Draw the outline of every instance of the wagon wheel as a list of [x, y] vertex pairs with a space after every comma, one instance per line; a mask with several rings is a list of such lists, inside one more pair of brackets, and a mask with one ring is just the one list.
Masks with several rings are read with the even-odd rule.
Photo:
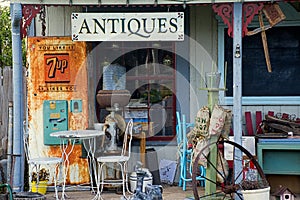
[[[268, 183], [262, 169], [256, 160], [249, 151], [240, 145], [234, 142], [226, 140], [222, 140], [217, 142], [206, 145], [196, 156], [193, 166], [192, 177], [192, 184], [195, 200], [202, 199], [234, 199], [235, 193], [239, 200], [243, 200], [243, 197], [240, 191], [242, 183], [252, 183], [245, 181], [252, 178], [252, 180], [258, 180], [254, 183], [263, 183], [265, 187]], [[210, 170], [215, 170], [218, 178], [214, 181], [206, 177], [203, 177], [206, 181], [216, 185], [216, 192], [209, 194], [205, 194], [199, 197], [197, 187], [197, 180], [196, 180], [198, 164], [199, 161], [203, 161], [210, 165]], [[235, 157], [235, 149], [239, 149], [243, 154], [243, 168], [238, 174], [237, 172], [237, 177], [234, 177], [234, 160], [242, 159]], [[217, 154], [218, 166], [213, 165], [209, 159], [209, 155], [205, 156], [205, 152], [215, 146], [218, 149]], [[226, 144], [228, 148], [232, 148], [234, 150], [227, 154], [226, 158], [232, 158], [232, 160], [221, 159], [221, 156], [223, 156], [223, 149]], [[248, 167], [246, 166], [251, 166], [254, 170], [255, 173], [248, 173], [248, 176], [246, 175], [244, 170]], [[239, 184], [234, 181], [239, 179], [243, 179]], [[226, 166], [229, 166], [229, 171], [226, 170]], [[254, 175], [254, 177], [250, 175]]]

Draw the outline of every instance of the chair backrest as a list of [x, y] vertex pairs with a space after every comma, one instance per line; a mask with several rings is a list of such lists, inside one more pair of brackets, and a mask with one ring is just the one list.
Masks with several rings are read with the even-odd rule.
[[189, 129], [189, 128], [194, 127], [194, 123], [190, 123], [186, 122], [186, 117], [183, 113], [182, 118], [182, 136], [183, 144], [186, 145], [187, 145], [187, 136]]
[[29, 133], [28, 126], [24, 121], [23, 126], [23, 142], [25, 155], [27, 160], [31, 159], [32, 157], [30, 153], [29, 142]]
[[187, 137], [186, 133], [187, 135], [187, 131], [186, 127], [187, 129], [186, 121], [186, 117], [183, 113], [182, 118], [182, 140], [184, 148], [184, 150], [187, 150]]
[[[31, 159], [41, 158], [45, 158], [50, 157], [46, 155], [45, 152], [44, 152], [39, 149], [43, 148], [42, 144], [38, 142], [36, 135], [37, 135], [33, 126], [35, 125], [31, 124], [28, 124], [28, 123], [24, 121], [23, 124], [23, 140], [24, 150], [27, 161]], [[33, 133], [29, 134], [29, 127], [32, 132]], [[59, 155], [58, 157], [60, 157]]]
[[187, 144], [187, 132], [190, 127], [194, 127], [194, 123], [187, 123], [186, 121], [186, 117], [183, 113], [182, 116], [182, 118], [177, 110], [176, 114], [177, 118], [176, 132], [177, 140], [177, 144], [179, 145], [183, 145], [185, 147]]
[[123, 143], [122, 152], [121, 151], [122, 156], [126, 156], [130, 157], [131, 151], [131, 145], [133, 129], [133, 121], [131, 118], [130, 120], [127, 124], [124, 135]]
[[180, 115], [180, 114], [177, 110], [176, 114], [177, 122], [176, 129], [177, 145], [180, 145], [182, 141], [182, 125]]

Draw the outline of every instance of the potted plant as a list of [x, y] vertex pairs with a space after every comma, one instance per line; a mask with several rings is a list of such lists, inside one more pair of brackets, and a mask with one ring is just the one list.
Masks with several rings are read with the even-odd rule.
[[38, 176], [36, 172], [32, 172], [31, 180], [32, 186], [32, 192], [37, 192], [42, 194], [46, 194], [47, 188], [47, 184], [49, 180], [49, 176], [50, 176], [49, 170], [46, 170], [45, 168], [41, 168]]
[[240, 185], [241, 191], [243, 195], [244, 200], [252, 200], [256, 199], [265, 200], [269, 200], [270, 194], [270, 187], [267, 181], [265, 180], [254, 180], [256, 181], [248, 180], [243, 180]]

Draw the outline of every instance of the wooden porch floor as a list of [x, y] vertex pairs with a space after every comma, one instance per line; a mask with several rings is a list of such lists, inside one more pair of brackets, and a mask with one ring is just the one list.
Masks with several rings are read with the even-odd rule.
[[[166, 185], [163, 185], [163, 200], [193, 200], [194, 198], [193, 194], [192, 187], [187, 187], [187, 190], [185, 191], [182, 190], [182, 187]], [[77, 191], [73, 189], [72, 191], [65, 191], [68, 196], [67, 200], [91, 200], [96, 196], [90, 192], [92, 191], [84, 190], [77, 190]], [[118, 194], [114, 191], [104, 191], [103, 195], [102, 196], [103, 200], [120, 200], [122, 199], [122, 195]], [[54, 193], [55, 192], [47, 192], [45, 196], [47, 200], [55, 200]], [[204, 188], [202, 187], [198, 187], [198, 191], [199, 195], [203, 195], [204, 193]], [[300, 194], [295, 194], [297, 195], [295, 199], [296, 200], [300, 200]], [[270, 200], [275, 200], [274, 196], [270, 195]], [[127, 196], [131, 197], [130, 195]]]
[[[187, 191], [183, 191], [182, 188], [177, 186], [163, 185], [163, 199], [166, 200], [176, 200], [193, 199], [193, 194], [192, 187], [187, 187]], [[67, 200], [79, 199], [84, 200], [90, 200], [94, 198], [95, 194], [92, 194], [92, 192], [87, 190], [81, 190], [75, 191], [74, 189], [71, 191], [66, 190], [66, 193], [68, 196]], [[120, 200], [122, 196], [121, 194], [118, 194], [114, 191], [104, 191], [102, 197], [105, 200]], [[47, 192], [45, 196], [47, 200], [55, 200], [55, 196], [54, 198], [55, 193], [53, 192]], [[199, 187], [198, 192], [199, 190], [199, 194], [204, 192], [204, 188], [203, 187]], [[61, 195], [61, 193], [58, 194]], [[128, 196], [130, 196], [129, 193]]]

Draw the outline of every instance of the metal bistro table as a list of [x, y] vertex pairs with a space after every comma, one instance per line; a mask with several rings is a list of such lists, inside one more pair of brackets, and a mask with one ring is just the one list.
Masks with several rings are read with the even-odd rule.
[[[62, 192], [62, 199], [66, 198], [65, 197], [66, 178], [67, 172], [69, 168], [69, 156], [72, 152], [74, 148], [75, 143], [79, 140], [83, 142], [83, 145], [87, 152], [87, 157], [89, 161], [89, 167], [91, 186], [92, 191], [95, 192], [93, 186], [93, 175], [96, 171], [95, 151], [96, 151], [96, 137], [105, 135], [104, 131], [96, 130], [68, 130], [66, 131], [60, 131], [51, 133], [50, 136], [55, 137], [57, 137], [61, 139], [61, 148], [64, 160], [64, 170]], [[95, 179], [97, 182], [97, 176], [95, 175]], [[94, 169], [94, 173], [93, 172]]]

